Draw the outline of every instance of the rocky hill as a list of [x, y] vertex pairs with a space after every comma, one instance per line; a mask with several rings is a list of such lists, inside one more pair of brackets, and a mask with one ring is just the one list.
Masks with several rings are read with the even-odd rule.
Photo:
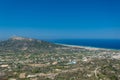
[[17, 52], [15, 53], [20, 52], [28, 52], [33, 53], [34, 51], [34, 53], [38, 52], [51, 50], [57, 47], [60, 47], [62, 45], [53, 44], [55, 43], [51, 43], [44, 41], [35, 39], [20, 37], [14, 37], [10, 38], [8, 40], [2, 41], [0, 43], [0, 52]]

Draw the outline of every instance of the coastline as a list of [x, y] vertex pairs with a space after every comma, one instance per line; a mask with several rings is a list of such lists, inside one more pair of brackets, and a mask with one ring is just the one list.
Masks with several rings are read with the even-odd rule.
[[85, 46], [73, 45], [66, 44], [58, 43], [54, 43], [57, 44], [70, 47], [82, 48], [90, 50], [120, 50], [118, 49], [114, 49], [102, 48], [89, 46]]

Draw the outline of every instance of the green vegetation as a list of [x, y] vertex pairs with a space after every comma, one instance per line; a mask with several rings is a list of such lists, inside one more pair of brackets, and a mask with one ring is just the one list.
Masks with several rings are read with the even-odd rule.
[[11, 39], [4, 41], [0, 42], [0, 80], [120, 80], [120, 51], [118, 50], [110, 50], [100, 49], [88, 48], [74, 47], [58, 45], [43, 41], [35, 40], [36, 39], [18, 38], [11, 38]]

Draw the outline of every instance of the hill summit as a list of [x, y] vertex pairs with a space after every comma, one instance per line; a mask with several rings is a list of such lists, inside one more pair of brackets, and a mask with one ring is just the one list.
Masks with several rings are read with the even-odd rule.
[[14, 37], [10, 38], [8, 40], [2, 41], [0, 43], [0, 52], [17, 52], [15, 53], [20, 52], [26, 52], [33, 53], [37, 53], [42, 51], [42, 52], [46, 51], [51, 50], [57, 47], [60, 47], [62, 45], [59, 45], [45, 41], [41, 40], [28, 38], [22, 37]]
[[28, 40], [32, 41], [34, 39], [28, 38], [21, 37], [15, 36], [17, 37], [12, 37], [9, 39], [16, 40]]

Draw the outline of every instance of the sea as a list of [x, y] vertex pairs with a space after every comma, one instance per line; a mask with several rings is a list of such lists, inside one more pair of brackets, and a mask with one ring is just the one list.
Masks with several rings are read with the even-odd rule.
[[73, 45], [80, 46], [91, 47], [102, 48], [109, 49], [113, 49], [120, 50], [120, 39], [55, 39], [51, 40], [48, 40], [49, 42], [62, 44]]

